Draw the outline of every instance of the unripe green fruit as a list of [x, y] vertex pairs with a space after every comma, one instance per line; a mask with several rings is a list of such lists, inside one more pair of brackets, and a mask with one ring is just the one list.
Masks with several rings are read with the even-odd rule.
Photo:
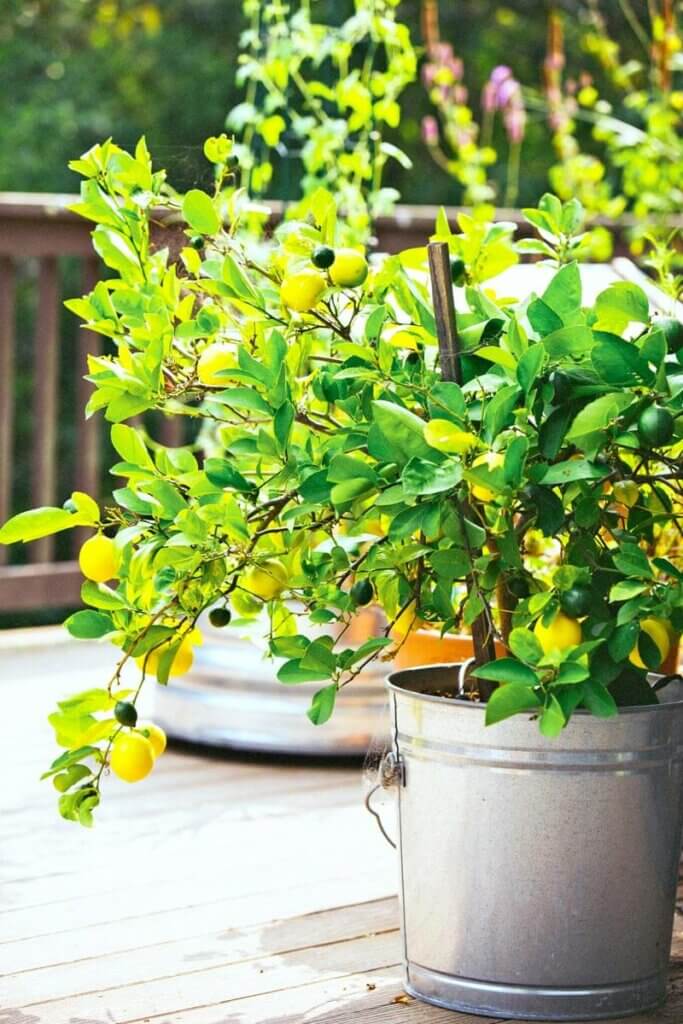
[[653, 328], [662, 330], [666, 338], [668, 351], [672, 353], [678, 353], [683, 347], [683, 324], [675, 318], [667, 317], [662, 317], [654, 321]]
[[118, 701], [115, 706], [114, 711], [114, 715], [117, 721], [123, 726], [132, 727], [136, 725], [138, 717], [137, 709], [133, 703], [126, 701]]
[[668, 410], [655, 404], [648, 407], [642, 412], [638, 421], [638, 432], [641, 442], [648, 446], [656, 448], [666, 445], [671, 441], [674, 431], [674, 418]]
[[525, 576], [515, 576], [506, 581], [506, 587], [510, 594], [519, 599], [529, 597], [530, 589], [528, 581]]
[[203, 249], [205, 242], [204, 236], [199, 235], [194, 235], [190, 240], [190, 244], [195, 250], [199, 250]]
[[357, 606], [364, 606], [370, 603], [374, 595], [374, 590], [372, 585], [369, 580], [363, 579], [354, 583], [350, 590], [350, 595], [352, 599]]
[[451, 276], [453, 284], [459, 287], [463, 286], [466, 281], [466, 269], [464, 261], [459, 258], [453, 258], [450, 262]]
[[579, 618], [588, 615], [594, 602], [592, 592], [590, 588], [584, 585], [578, 584], [561, 593], [560, 598], [561, 609], [569, 616], [573, 618]]
[[335, 250], [328, 246], [319, 246], [313, 251], [311, 259], [316, 268], [325, 270], [329, 268], [335, 260]]
[[62, 508], [67, 511], [73, 513], [77, 512], [77, 507], [73, 500], [69, 497], [63, 504]]
[[213, 608], [209, 613], [209, 621], [212, 626], [216, 628], [223, 628], [229, 625], [232, 616], [230, 610], [225, 607], [220, 607], [218, 608]]

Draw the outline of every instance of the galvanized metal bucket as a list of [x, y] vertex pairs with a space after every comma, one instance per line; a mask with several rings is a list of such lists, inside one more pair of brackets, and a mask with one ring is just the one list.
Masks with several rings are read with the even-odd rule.
[[557, 740], [544, 739], [528, 716], [517, 716], [487, 729], [482, 705], [429, 693], [457, 693], [457, 664], [396, 672], [389, 677], [394, 726], [394, 758], [398, 766], [400, 855], [406, 990], [435, 1005], [471, 1013], [534, 1020], [592, 1020], [647, 1011], [664, 1001], [681, 842], [683, 731], [683, 683], [674, 682], [661, 691], [661, 705], [624, 709], [618, 717], [605, 720], [578, 712]]

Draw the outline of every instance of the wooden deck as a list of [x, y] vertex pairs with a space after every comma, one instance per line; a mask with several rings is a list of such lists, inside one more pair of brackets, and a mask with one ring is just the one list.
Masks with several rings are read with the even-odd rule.
[[[44, 718], [56, 699], [67, 691], [99, 684], [111, 655], [106, 647], [69, 643], [58, 630], [31, 631], [19, 645], [12, 634], [0, 635], [0, 704], [3, 720], [0, 773], [0, 1024], [272, 1024], [364, 1022], [371, 1024], [477, 1024], [490, 1020], [441, 1011], [402, 995], [395, 858], [362, 805], [363, 785], [360, 767], [297, 764], [173, 749], [162, 758], [150, 779], [132, 788], [111, 779], [94, 831], [84, 830], [57, 817], [52, 787], [37, 778], [53, 754], [51, 731]], [[632, 1024], [680, 1024], [683, 1017], [683, 918], [677, 917], [670, 1002], [660, 1013], [631, 1019]]]

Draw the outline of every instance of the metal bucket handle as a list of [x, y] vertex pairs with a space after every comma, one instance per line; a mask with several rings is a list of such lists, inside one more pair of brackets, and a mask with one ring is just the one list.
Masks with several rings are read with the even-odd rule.
[[404, 777], [403, 764], [398, 754], [393, 750], [389, 750], [383, 755], [379, 768], [379, 782], [370, 789], [364, 801], [366, 809], [372, 814], [384, 839], [396, 850], [397, 844], [388, 834], [381, 819], [379, 812], [372, 806], [372, 798], [378, 790], [391, 788], [396, 785], [404, 785]]

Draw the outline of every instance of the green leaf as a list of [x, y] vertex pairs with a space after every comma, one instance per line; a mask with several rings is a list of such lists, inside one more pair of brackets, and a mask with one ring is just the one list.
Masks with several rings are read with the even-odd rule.
[[592, 678], [585, 681], [584, 686], [584, 705], [594, 716], [605, 718], [615, 716], [618, 712], [618, 708], [613, 696], [607, 688]]
[[542, 337], [546, 336], [561, 329], [563, 325], [562, 319], [541, 299], [535, 299], [529, 305], [527, 311], [527, 315], [532, 328], [536, 332]]
[[519, 360], [516, 371], [517, 379], [526, 396], [529, 394], [538, 376], [542, 369], [546, 356], [546, 352], [542, 345], [535, 344], [529, 347]]
[[600, 396], [588, 404], [576, 415], [566, 436], [568, 441], [574, 441], [594, 432], [601, 432], [614, 423], [622, 410], [632, 402], [632, 397], [630, 393], [619, 392]]
[[217, 487], [236, 490], [243, 493], [252, 493], [256, 491], [256, 485], [246, 479], [228, 460], [221, 458], [208, 458], [204, 464], [204, 471], [209, 482]]
[[363, 643], [347, 657], [344, 667], [348, 668], [352, 665], [387, 647], [391, 646], [394, 642], [390, 637], [372, 637]]
[[609, 475], [610, 469], [584, 459], [571, 459], [551, 466], [541, 478], [540, 483], [547, 486], [558, 485], [581, 480], [599, 480]]
[[523, 477], [524, 466], [529, 446], [528, 439], [524, 436], [517, 436], [510, 442], [505, 453], [505, 458], [503, 468], [503, 476], [505, 485], [514, 488], [520, 487]]
[[284, 402], [276, 411], [273, 421], [273, 430], [281, 451], [285, 452], [287, 448], [291, 431], [294, 421], [295, 412], [294, 407], [290, 402]]
[[314, 640], [308, 647], [300, 662], [300, 668], [305, 671], [325, 672], [325, 675], [321, 678], [330, 677], [334, 673], [337, 667], [337, 659], [335, 655], [327, 645], [320, 640]]
[[652, 374], [643, 363], [639, 352], [635, 345], [620, 338], [608, 338], [595, 347], [591, 353], [591, 360], [596, 371], [602, 380], [614, 385], [632, 385], [645, 379], [651, 382]]
[[333, 683], [318, 691], [312, 699], [311, 706], [307, 712], [307, 716], [314, 725], [321, 725], [328, 721], [333, 712], [335, 704], [337, 691], [337, 684]]
[[621, 662], [627, 658], [637, 643], [640, 627], [638, 621], [633, 621], [617, 627], [609, 639], [607, 647], [610, 656], [616, 662]]
[[356, 478], [335, 484], [332, 488], [330, 495], [330, 499], [335, 506], [341, 506], [356, 499], [356, 498], [367, 494], [375, 489], [375, 485], [371, 481], [366, 478]]
[[609, 598], [610, 602], [619, 602], [628, 600], [641, 594], [649, 588], [646, 584], [629, 580], [622, 581], [612, 586], [609, 593]]
[[111, 439], [113, 447], [125, 462], [153, 471], [155, 467], [141, 434], [138, 430], [122, 423], [116, 423], [111, 430]]
[[545, 459], [552, 460], [556, 458], [561, 448], [564, 438], [575, 415], [575, 407], [569, 405], [556, 408], [541, 425], [538, 437], [539, 451]]
[[277, 673], [278, 680], [284, 684], [291, 685], [316, 681], [329, 678], [329, 673], [324, 670], [306, 670], [301, 668], [300, 659], [291, 659], [282, 665]]
[[393, 403], [378, 400], [372, 403], [375, 423], [404, 466], [412, 457], [423, 458], [429, 461], [439, 461], [437, 457], [438, 453], [425, 442], [423, 435], [425, 421], [408, 410]]
[[377, 473], [371, 465], [359, 458], [341, 453], [331, 459], [326, 479], [331, 483], [339, 483], [344, 482], [351, 478], [355, 478], [367, 480], [373, 484], [377, 483]]
[[637, 544], [627, 543], [613, 556], [613, 562], [616, 568], [626, 576], [649, 580], [653, 579], [653, 572], [647, 555]]
[[486, 725], [494, 724], [521, 712], [537, 710], [541, 703], [540, 699], [532, 687], [528, 686], [511, 684], [499, 687], [494, 691], [486, 705], [486, 712], [485, 721]]
[[473, 669], [471, 673], [475, 677], [507, 684], [520, 684], [533, 687], [538, 684], [539, 680], [535, 672], [525, 664], [512, 658], [502, 658]]
[[74, 613], [63, 623], [71, 635], [80, 639], [93, 639], [101, 637], [113, 631], [114, 626], [110, 616], [99, 612], [85, 610]]
[[88, 524], [81, 515], [71, 513], [61, 508], [44, 507], [20, 513], [8, 520], [0, 530], [0, 543], [6, 545], [18, 542], [26, 543], [76, 526]]
[[582, 298], [582, 289], [579, 269], [576, 262], [571, 262], [560, 269], [554, 276], [542, 296], [543, 302], [548, 306], [565, 322], [569, 316], [580, 309]]
[[555, 695], [551, 694], [549, 697], [539, 720], [539, 728], [542, 734], [548, 738], [554, 738], [558, 736], [566, 724], [565, 716], [561, 706]]
[[217, 233], [222, 225], [211, 198], [204, 192], [197, 189], [192, 189], [184, 196], [182, 206], [183, 217], [193, 230], [201, 234], [213, 235]]
[[630, 322], [649, 323], [649, 305], [646, 293], [638, 286], [629, 282], [615, 282], [597, 296], [595, 309], [598, 319], [595, 329], [608, 331], [621, 335]]
[[594, 338], [592, 330], [585, 326], [566, 326], [544, 337], [543, 343], [549, 356], [555, 359], [567, 357], [577, 358], [589, 352], [594, 345]]
[[105, 584], [95, 582], [90, 580], [86, 580], [81, 587], [81, 598], [84, 603], [103, 610], [112, 611], [119, 610], [126, 607], [126, 602], [122, 595], [112, 589]]
[[543, 658], [543, 650], [535, 634], [530, 629], [518, 627], [512, 630], [509, 637], [509, 647], [513, 654], [521, 661], [535, 665]]
[[43, 780], [76, 764], [83, 759], [91, 756], [99, 754], [98, 748], [91, 745], [80, 747], [76, 749], [66, 751], [53, 761], [49, 770], [42, 774], [40, 778]]
[[483, 417], [483, 433], [486, 440], [493, 441], [504, 428], [510, 425], [513, 419], [513, 413], [522, 392], [517, 385], [508, 385], [499, 389], [487, 405]]
[[402, 475], [403, 492], [410, 497], [415, 497], [440, 493], [451, 490], [461, 481], [463, 473], [461, 462], [450, 460], [437, 464], [413, 457], [405, 466]]
[[574, 661], [566, 661], [560, 666], [556, 682], [559, 685], [573, 685], [582, 682], [589, 677], [590, 673], [589, 669], [585, 666]]

